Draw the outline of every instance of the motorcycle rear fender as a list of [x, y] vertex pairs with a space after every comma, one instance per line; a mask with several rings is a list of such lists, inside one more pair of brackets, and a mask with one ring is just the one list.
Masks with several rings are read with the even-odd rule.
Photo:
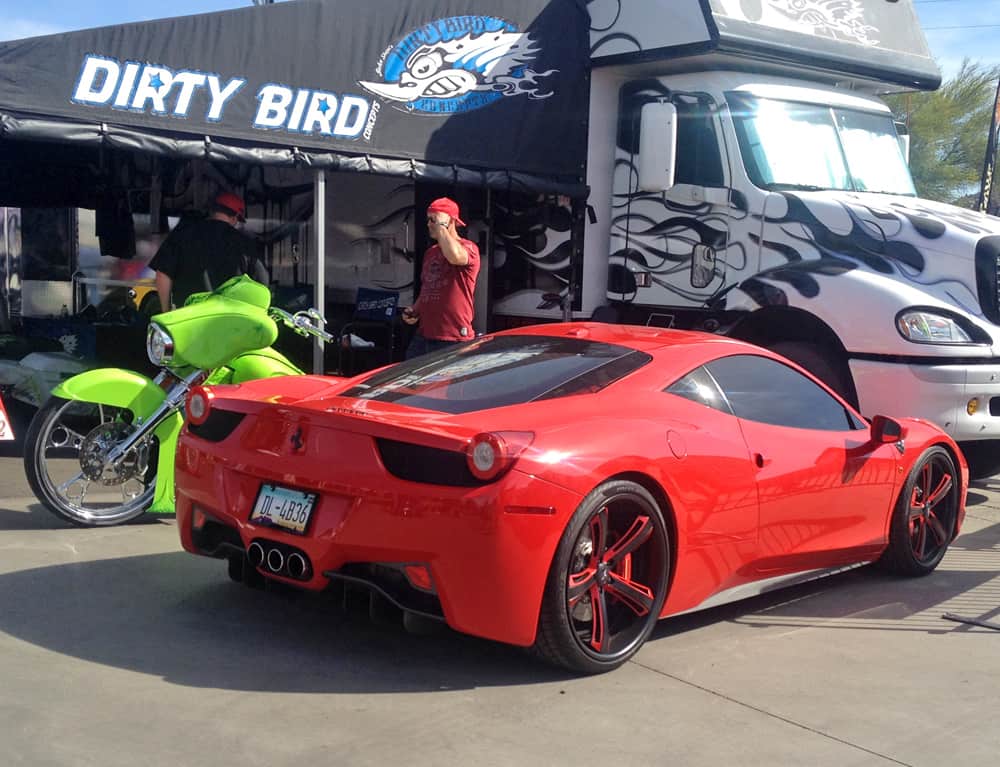
[[[71, 400], [101, 404], [128, 409], [138, 418], [147, 418], [163, 403], [167, 393], [149, 378], [136, 372], [117, 368], [100, 368], [78, 374], [57, 385], [51, 395]], [[172, 414], [159, 424], [153, 433], [159, 440], [156, 485], [153, 502], [149, 510], [153, 513], [172, 513], [174, 509], [174, 461], [178, 436], [183, 423], [183, 414], [179, 411]]]

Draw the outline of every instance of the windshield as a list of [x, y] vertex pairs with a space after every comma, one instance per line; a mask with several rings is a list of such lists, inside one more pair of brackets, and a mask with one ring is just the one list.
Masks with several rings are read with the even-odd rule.
[[765, 189], [843, 190], [877, 192], [912, 196], [916, 194], [890, 115], [805, 103], [759, 98], [731, 91], [727, 96], [746, 170], [754, 184]]
[[400, 363], [373, 375], [344, 392], [343, 396], [387, 402], [450, 413], [460, 413], [598, 391], [650, 361], [650, 355], [625, 347], [579, 339], [552, 336], [512, 335], [485, 338], [451, 347]]

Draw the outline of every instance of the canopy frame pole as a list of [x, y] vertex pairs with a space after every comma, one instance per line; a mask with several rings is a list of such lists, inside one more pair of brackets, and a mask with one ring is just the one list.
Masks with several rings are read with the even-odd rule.
[[[315, 170], [314, 183], [314, 238], [316, 263], [314, 285], [314, 306], [322, 317], [326, 318], [325, 305], [326, 259], [325, 255], [326, 243], [326, 178], [325, 169], [319, 168]], [[314, 336], [313, 341], [313, 373], [319, 375], [324, 373], [325, 342], [321, 339]]]

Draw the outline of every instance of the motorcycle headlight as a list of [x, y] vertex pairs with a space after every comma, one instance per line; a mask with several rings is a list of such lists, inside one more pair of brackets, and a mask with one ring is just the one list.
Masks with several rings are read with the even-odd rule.
[[159, 366], [167, 365], [173, 360], [174, 348], [173, 339], [165, 330], [155, 323], [151, 322], [148, 327], [146, 344], [147, 356], [153, 364]]
[[916, 343], [927, 344], [966, 344], [977, 343], [956, 319], [945, 314], [922, 309], [902, 311], [897, 317], [897, 329], [906, 340]]

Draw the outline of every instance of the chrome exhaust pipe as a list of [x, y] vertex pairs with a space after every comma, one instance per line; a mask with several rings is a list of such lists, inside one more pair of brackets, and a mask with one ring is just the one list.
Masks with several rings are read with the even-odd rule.
[[287, 571], [290, 577], [297, 579], [305, 579], [308, 575], [308, 566], [305, 559], [301, 554], [294, 552], [288, 556], [287, 563]]
[[276, 548], [273, 548], [267, 552], [267, 566], [270, 571], [274, 573], [280, 573], [284, 565], [284, 556], [281, 551]]
[[247, 558], [251, 566], [258, 568], [263, 565], [265, 557], [265, 552], [261, 544], [255, 541], [250, 544], [247, 550]]

